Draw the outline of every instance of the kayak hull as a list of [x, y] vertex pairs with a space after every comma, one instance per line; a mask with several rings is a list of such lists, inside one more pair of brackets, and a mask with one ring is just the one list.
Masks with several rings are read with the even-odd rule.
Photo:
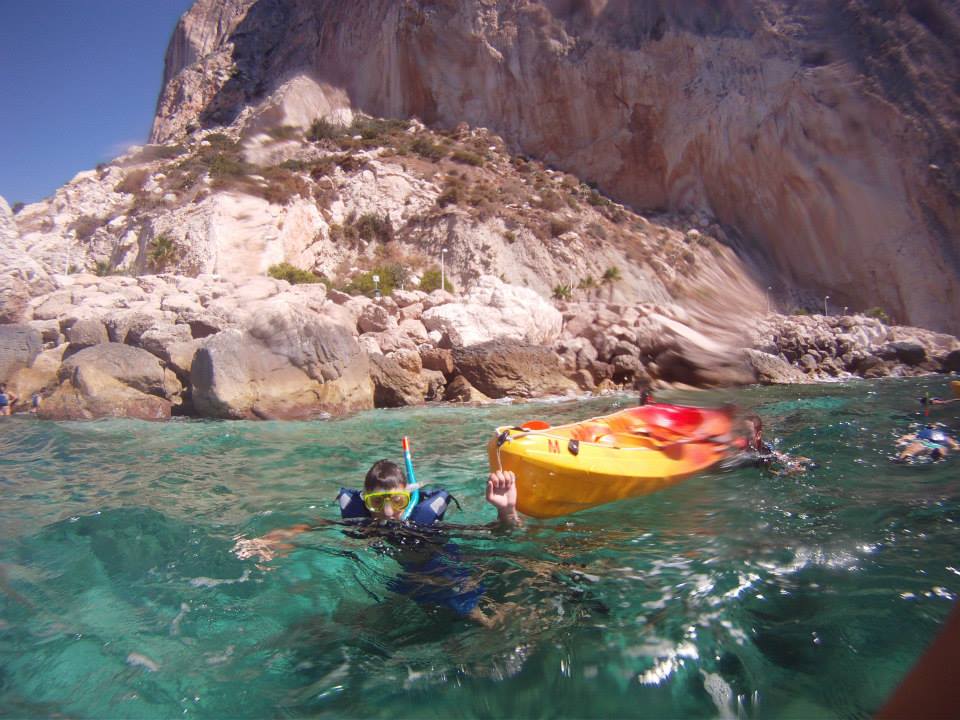
[[733, 439], [730, 435], [732, 424], [730, 414], [724, 411], [659, 404], [621, 411], [615, 414], [568, 425], [535, 430], [523, 428], [500, 428], [487, 445], [491, 469], [511, 470], [517, 475], [518, 511], [537, 518], [559, 517], [610, 502], [656, 492], [715, 465], [730, 454]]

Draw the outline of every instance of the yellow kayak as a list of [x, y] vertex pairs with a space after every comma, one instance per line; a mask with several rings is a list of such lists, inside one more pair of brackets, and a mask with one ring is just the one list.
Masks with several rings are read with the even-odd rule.
[[743, 447], [744, 441], [732, 436], [732, 411], [654, 403], [575, 423], [554, 427], [535, 421], [522, 427], [499, 427], [487, 445], [491, 470], [511, 470], [517, 475], [518, 511], [539, 518], [557, 517], [613, 501], [652, 493], [709, 468]]

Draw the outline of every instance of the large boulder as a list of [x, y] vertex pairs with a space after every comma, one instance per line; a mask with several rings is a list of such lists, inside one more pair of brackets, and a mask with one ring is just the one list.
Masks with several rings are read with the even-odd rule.
[[346, 328], [326, 325], [318, 321], [298, 337], [291, 327], [279, 331], [278, 339], [287, 340], [269, 347], [259, 338], [247, 332], [231, 329], [205, 340], [193, 359], [190, 375], [194, 410], [202, 416], [235, 419], [297, 419], [340, 414], [373, 407], [373, 384], [369, 375], [369, 361]]
[[575, 384], [563, 375], [557, 355], [551, 350], [541, 346], [508, 341], [493, 341], [484, 344], [454, 349], [453, 354], [456, 369], [472, 386], [491, 398], [514, 397], [527, 398], [564, 393], [575, 388]]
[[41, 418], [59, 420], [97, 419], [103, 417], [123, 417], [147, 420], [165, 420], [171, 417], [172, 404], [169, 400], [136, 389], [92, 365], [72, 365], [69, 372], [54, 393], [41, 404], [38, 413]]
[[776, 356], [758, 350], [746, 349], [746, 355], [748, 364], [752, 369], [756, 377], [757, 382], [764, 384], [799, 384], [812, 382], [811, 378], [802, 371]]
[[66, 338], [71, 345], [72, 350], [82, 349], [96, 345], [109, 342], [109, 338], [107, 328], [101, 320], [92, 317], [77, 319], [64, 329]]
[[77, 368], [93, 369], [125, 386], [142, 393], [159, 397], [176, 403], [182, 391], [182, 387], [173, 372], [165, 367], [157, 357], [142, 349], [118, 343], [104, 343], [81, 350], [65, 359], [58, 373], [60, 380], [64, 382], [76, 377]]
[[483, 276], [461, 303], [450, 302], [432, 307], [424, 311], [421, 320], [427, 330], [441, 332], [452, 347], [468, 347], [488, 342], [495, 339], [514, 340], [526, 343], [550, 345], [561, 335], [563, 318], [561, 313], [542, 297], [530, 289], [506, 284], [493, 276]]
[[0, 325], [0, 382], [6, 382], [18, 368], [29, 367], [42, 349], [42, 342], [41, 333], [36, 329], [28, 325]]
[[422, 404], [431, 386], [426, 377], [405, 367], [396, 356], [372, 355], [370, 359], [371, 365], [371, 378], [374, 384], [374, 403], [376, 407], [396, 407]]

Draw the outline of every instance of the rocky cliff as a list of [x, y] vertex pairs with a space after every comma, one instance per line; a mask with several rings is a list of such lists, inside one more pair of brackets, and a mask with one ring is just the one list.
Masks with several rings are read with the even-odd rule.
[[251, 131], [273, 125], [306, 125], [316, 117], [360, 109], [379, 116], [418, 117], [429, 125], [451, 128], [462, 121], [498, 132], [511, 150], [532, 155], [598, 186], [608, 195], [639, 209], [690, 211], [719, 221], [757, 260], [759, 282], [783, 296], [790, 290], [830, 296], [838, 306], [882, 307], [901, 321], [954, 332], [960, 330], [960, 232], [958, 95], [960, 11], [954, 2], [877, 0], [764, 0], [750, 3], [646, 0], [355, 0], [351, 2], [304, 0], [199, 0], [180, 22], [168, 51], [165, 81], [152, 134], [156, 142], [180, 140], [197, 127], [231, 125]]

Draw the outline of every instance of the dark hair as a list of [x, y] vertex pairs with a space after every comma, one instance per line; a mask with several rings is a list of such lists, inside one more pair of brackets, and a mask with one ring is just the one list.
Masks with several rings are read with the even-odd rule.
[[394, 463], [386, 459], [382, 459], [373, 464], [367, 473], [364, 482], [364, 490], [368, 492], [380, 489], [392, 489], [404, 487], [406, 484], [406, 479], [400, 467]]

